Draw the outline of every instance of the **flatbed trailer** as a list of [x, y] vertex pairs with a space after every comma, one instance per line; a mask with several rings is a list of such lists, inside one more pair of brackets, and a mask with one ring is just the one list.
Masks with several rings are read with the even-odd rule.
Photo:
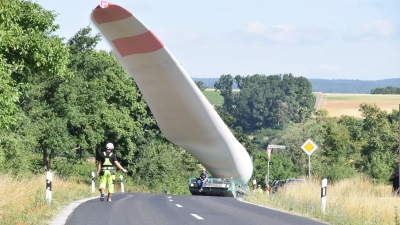
[[235, 184], [234, 180], [230, 178], [208, 178], [208, 180], [203, 187], [203, 189], [200, 193], [199, 186], [196, 182], [199, 178], [189, 178], [189, 191], [190, 191], [192, 195], [217, 196], [232, 197], [239, 197], [245, 194], [245, 192], [243, 188], [237, 184]]

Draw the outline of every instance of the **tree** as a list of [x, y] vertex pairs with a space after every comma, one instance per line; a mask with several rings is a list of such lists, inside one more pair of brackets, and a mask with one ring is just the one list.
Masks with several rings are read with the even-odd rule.
[[208, 87], [204, 86], [204, 82], [202, 81], [194, 81], [196, 85], [200, 90], [202, 92]]
[[234, 106], [233, 107], [234, 101], [234, 97], [232, 92], [233, 78], [230, 74], [226, 74], [228, 75], [221, 75], [219, 81], [215, 82], [214, 87], [215, 87], [215, 91], [220, 91], [221, 96], [223, 96], [224, 100], [223, 108], [226, 112], [231, 113], [231, 111]]
[[371, 90], [371, 94], [400, 94], [400, 88], [389, 86], [385, 87], [387, 88], [379, 88], [373, 89]]
[[9, 69], [9, 65], [6, 64], [4, 58], [0, 58], [0, 116], [0, 130], [4, 129], [7, 130], [16, 125], [17, 125], [17, 116], [18, 108], [16, 103], [18, 102], [19, 92], [14, 80], [11, 77], [11, 70]]
[[219, 81], [215, 83], [215, 87], [219, 90], [221, 90], [221, 94], [224, 98], [223, 108], [236, 119], [235, 126], [239, 126], [243, 128], [244, 132], [249, 133], [266, 127], [271, 128], [281, 128], [290, 121], [299, 123], [309, 118], [314, 109], [315, 97], [312, 93], [311, 84], [308, 80], [303, 77], [297, 78], [290, 74], [268, 76], [256, 74], [255, 75], [243, 77], [238, 75], [234, 78], [240, 90], [238, 93], [232, 93], [232, 85], [233, 81], [231, 75], [222, 75]]
[[[398, 128], [398, 122], [390, 118], [396, 117], [380, 109], [375, 105], [371, 105], [364, 103], [360, 105], [360, 110], [365, 118], [363, 121], [363, 132], [366, 136], [366, 140], [363, 145], [362, 155], [364, 160], [362, 169], [373, 178], [382, 181], [386, 181], [389, 176], [393, 173], [393, 168], [397, 168]], [[398, 116], [398, 111], [395, 110], [391, 113]]]
[[[355, 167], [355, 163], [357, 159], [354, 153], [356, 152], [353, 145], [354, 144], [351, 138], [349, 130], [345, 126], [340, 124], [335, 121], [337, 120], [331, 117], [323, 126], [324, 129], [323, 134], [323, 138], [322, 149], [319, 150], [322, 157], [319, 158], [320, 163], [325, 167], [317, 171], [317, 174], [330, 180], [335, 181], [353, 176], [356, 172]], [[329, 167], [331, 169], [325, 169]]]
[[[284, 180], [291, 177], [298, 177], [298, 173], [294, 165], [291, 161], [289, 156], [281, 152], [277, 151], [271, 156], [270, 165], [269, 182], [271, 183], [275, 180]], [[260, 151], [255, 154], [254, 159], [254, 171], [253, 176], [250, 180], [256, 179], [258, 184], [260, 184], [263, 188], [266, 185], [265, 178], [267, 174], [268, 164], [268, 160], [267, 151]]]
[[0, 89], [1, 96], [0, 101], [1, 108], [0, 113], [0, 127], [9, 129], [11, 126], [15, 125], [17, 109], [15, 105], [20, 94], [24, 94], [28, 88], [29, 79], [35, 76], [64, 76], [69, 74], [65, 71], [68, 57], [68, 51], [60, 38], [53, 33], [59, 28], [54, 23], [56, 15], [53, 12], [43, 9], [39, 4], [28, 1], [18, 0], [5, 0], [0, 5], [0, 10], [1, 14], [0, 23], [0, 68], [0, 82], [2, 89]]

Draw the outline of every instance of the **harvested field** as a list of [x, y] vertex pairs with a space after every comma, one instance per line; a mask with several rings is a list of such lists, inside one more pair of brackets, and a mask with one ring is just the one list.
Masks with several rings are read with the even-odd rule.
[[377, 105], [381, 109], [390, 112], [394, 109], [399, 109], [400, 99], [400, 95], [382, 95], [360, 94], [323, 94], [322, 102], [319, 109], [325, 109], [329, 112], [329, 116], [334, 117], [339, 117], [343, 115], [353, 116], [357, 118], [362, 118], [361, 114], [359, 111], [359, 107], [361, 103], [373, 104]]

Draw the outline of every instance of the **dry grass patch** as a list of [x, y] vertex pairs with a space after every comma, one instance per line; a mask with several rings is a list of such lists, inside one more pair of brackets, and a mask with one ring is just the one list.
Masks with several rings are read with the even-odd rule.
[[13, 224], [48, 224], [54, 216], [61, 212], [63, 206], [67, 205], [74, 201], [97, 195], [97, 193], [91, 194], [91, 186], [77, 180], [62, 180], [53, 175], [52, 196], [52, 203], [46, 203], [46, 178], [45, 174], [41, 175], [23, 176], [15, 176], [4, 174], [0, 175], [0, 176], [0, 187], [2, 187], [2, 201], [0, 201], [0, 224], [4, 225]]
[[323, 99], [321, 104], [320, 109], [325, 109], [329, 112], [329, 116], [334, 117], [339, 117], [343, 115], [353, 116], [357, 118], [362, 118], [361, 114], [358, 110], [361, 103], [374, 104], [383, 110], [390, 112], [394, 109], [398, 109], [400, 102], [400, 95], [382, 95], [360, 94], [323, 94]]
[[320, 196], [321, 190], [321, 180], [314, 180], [310, 182], [304, 182], [290, 185], [284, 188], [276, 194], [269, 195], [263, 194], [254, 194], [245, 198], [245, 200], [258, 204], [276, 208], [299, 215], [324, 221], [330, 224], [400, 224], [400, 219], [398, 218], [400, 206], [400, 198], [391, 194], [391, 186], [380, 184], [372, 184], [368, 179], [361, 177], [354, 178], [341, 181], [327, 187], [327, 205], [325, 215], [321, 210], [321, 200]]

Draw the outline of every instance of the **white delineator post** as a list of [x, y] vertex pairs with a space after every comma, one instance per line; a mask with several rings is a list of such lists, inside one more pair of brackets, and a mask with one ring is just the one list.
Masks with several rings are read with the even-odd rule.
[[47, 171], [46, 174], [46, 199], [49, 204], [52, 200], [52, 173], [49, 171]]
[[121, 187], [121, 192], [124, 192], [124, 188], [123, 177], [124, 176], [120, 175]]
[[95, 174], [96, 173], [92, 172], [92, 193], [96, 192], [95, 191]]
[[321, 210], [325, 215], [326, 203], [326, 192], [327, 184], [327, 180], [325, 177], [323, 180], [322, 178], [321, 193]]

